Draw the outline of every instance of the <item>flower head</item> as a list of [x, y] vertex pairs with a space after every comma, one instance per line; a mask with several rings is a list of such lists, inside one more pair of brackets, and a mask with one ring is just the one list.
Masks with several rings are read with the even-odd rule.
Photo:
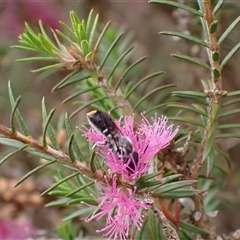
[[130, 234], [130, 230], [133, 225], [139, 230], [140, 230], [143, 221], [144, 215], [141, 213], [143, 209], [148, 209], [149, 205], [148, 201], [144, 201], [136, 198], [135, 194], [137, 189], [131, 190], [133, 189], [122, 187], [124, 186], [118, 187], [117, 184], [117, 180], [115, 176], [112, 179], [111, 184], [105, 177], [106, 186], [104, 186], [99, 183], [96, 184], [101, 188], [103, 192], [103, 196], [95, 199], [99, 204], [98, 207], [99, 211], [86, 220], [88, 222], [94, 220], [98, 220], [106, 215], [107, 220], [106, 223], [106, 227], [103, 228], [97, 231], [100, 232], [105, 232], [104, 236], [106, 236], [110, 239], [114, 239], [119, 238], [122, 240], [124, 240], [128, 238]]
[[178, 132], [178, 128], [174, 129], [174, 125], [167, 125], [168, 121], [166, 117], [159, 117], [155, 116], [150, 123], [142, 114], [142, 120], [135, 131], [134, 116], [125, 117], [115, 122], [116, 126], [119, 130], [120, 136], [117, 136], [115, 141], [119, 144], [119, 139], [129, 139], [127, 141], [132, 144], [132, 152], [128, 159], [121, 159], [111, 148], [108, 144], [101, 144], [108, 142], [108, 138], [104, 135], [92, 128], [86, 130], [85, 137], [91, 142], [98, 146], [101, 150], [100, 155], [106, 160], [106, 164], [109, 168], [110, 172], [115, 173], [121, 174], [122, 178], [130, 182], [135, 181], [143, 174], [146, 173], [150, 165], [150, 161], [159, 151], [168, 146], [170, 142]]
[[144, 216], [141, 211], [149, 208], [152, 203], [150, 199], [138, 199], [136, 193], [137, 189], [124, 186], [117, 177], [117, 173], [121, 175], [123, 179], [132, 184], [136, 182], [142, 175], [148, 171], [151, 159], [161, 150], [169, 145], [170, 142], [179, 130], [172, 125], [168, 126], [166, 117], [160, 117], [155, 116], [150, 123], [142, 114], [142, 122], [136, 127], [133, 116], [125, 117], [115, 122], [107, 115], [98, 111], [89, 112], [90, 123], [92, 128], [84, 130], [84, 136], [91, 142], [100, 149], [99, 155], [105, 159], [105, 162], [111, 173], [113, 173], [112, 178], [105, 176], [105, 184], [97, 182], [96, 184], [102, 191], [102, 196], [94, 199], [98, 202], [97, 210], [87, 221], [98, 220], [106, 216], [106, 226], [97, 232], [102, 232], [110, 239], [120, 238], [122, 240], [129, 239], [131, 227], [135, 226], [139, 231], [142, 225]]

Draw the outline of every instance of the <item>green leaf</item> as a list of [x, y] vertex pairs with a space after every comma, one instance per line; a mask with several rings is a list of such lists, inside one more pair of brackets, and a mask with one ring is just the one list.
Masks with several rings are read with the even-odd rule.
[[55, 51], [58, 51], [58, 48], [57, 48], [49, 37], [45, 30], [41, 20], [39, 22], [39, 26], [42, 34], [46, 41], [48, 41], [48, 42]]
[[89, 53], [90, 49], [89, 50], [88, 42], [86, 40], [82, 40], [84, 41], [81, 41], [81, 48], [83, 52], [84, 57], [85, 56]]
[[18, 152], [19, 152], [27, 148], [28, 146], [29, 145], [25, 145], [19, 148], [14, 151], [13, 151], [5, 156], [5, 157], [0, 160], [0, 166], [11, 157]]
[[102, 97], [96, 98], [91, 101], [88, 102], [84, 104], [79, 108], [73, 112], [70, 116], [71, 119], [73, 117], [81, 111], [94, 103], [97, 103], [110, 97], [108, 96], [104, 96]]
[[217, 69], [218, 68], [213, 68], [212, 75], [213, 73], [214, 78], [220, 78], [221, 76], [221, 70]]
[[212, 21], [209, 27], [209, 33], [212, 34], [216, 33], [217, 28], [218, 24], [218, 20], [213, 20], [215, 21]]
[[50, 203], [45, 204], [45, 207], [54, 207], [58, 206], [67, 205], [67, 204], [69, 201], [69, 199], [63, 198], [53, 201], [49, 202]]
[[[98, 39], [95, 45], [94, 46], [94, 53], [96, 53], [100, 44], [101, 41], [108, 28], [110, 24], [110, 20], [105, 26], [100, 35], [98, 38]], [[91, 45], [90, 48], [92, 48]]]
[[215, 160], [215, 152], [213, 148], [211, 149], [210, 150], [210, 151], [207, 157], [207, 171], [206, 175], [209, 176], [213, 168]]
[[160, 234], [160, 230], [159, 223], [156, 217], [152, 211], [150, 209], [148, 212], [148, 228], [150, 229], [149, 233], [151, 234], [152, 239], [158, 240], [156, 239], [161, 239]]
[[58, 63], [54, 64], [42, 67], [43, 68], [34, 69], [36, 70], [31, 70], [31, 72], [36, 73], [44, 71], [51, 69], [55, 69], [53, 70], [57, 71], [55, 70], [63, 67], [67, 64], [65, 63]]
[[[43, 122], [45, 125], [46, 130], [46, 134], [47, 133], [50, 140], [53, 146], [57, 151], [58, 149], [59, 151], [60, 147], [56, 139], [52, 129], [50, 125], [48, 126], [46, 126], [49, 122], [47, 124], [48, 119], [46, 107], [45, 102], [45, 98], [43, 98], [42, 103], [42, 112]], [[51, 110], [53, 116], [55, 110]], [[43, 142], [44, 140], [44, 135], [43, 137]], [[51, 117], [49, 120], [50, 121]]]
[[182, 220], [180, 220], [180, 227], [185, 230], [188, 231], [193, 232], [199, 234], [206, 235], [210, 234], [209, 233], [205, 231], [200, 228], [195, 226], [195, 225], [188, 223]]
[[38, 151], [37, 150], [32, 148], [28, 148], [27, 150], [26, 148], [26, 151], [33, 155], [37, 156], [37, 157], [51, 161], [55, 160], [55, 157], [52, 156], [48, 154]]
[[203, 192], [202, 190], [190, 189], [178, 189], [176, 190], [175, 190], [163, 193], [162, 195], [161, 193], [161, 197], [165, 198], [169, 198], [173, 199], [178, 198], [184, 198], [193, 197], [197, 195], [202, 193]]
[[220, 113], [218, 117], [219, 119], [222, 118], [230, 116], [236, 114], [240, 112], [240, 109], [234, 109], [232, 110], [226, 111], [222, 113]]
[[74, 134], [72, 134], [69, 140], [68, 153], [69, 156], [71, 161], [74, 163], [76, 160], [73, 152], [72, 149], [73, 142], [74, 138]]
[[142, 184], [137, 184], [138, 189], [149, 188], [155, 186], [155, 187], [158, 186], [158, 187], [162, 185], [163, 185], [161, 181], [159, 179], [158, 181], [154, 180], [152, 181], [147, 181], [140, 183]]
[[[88, 17], [86, 24], [86, 37], [88, 40], [90, 36], [90, 32], [93, 20], [93, 9], [92, 9], [89, 14]], [[91, 49], [91, 46], [90, 47]]]
[[45, 39], [43, 35], [39, 34], [39, 40], [41, 41], [42, 47], [44, 47], [45, 48], [48, 55], [55, 56], [55, 53], [53, 52], [59, 52], [59, 50], [47, 40]]
[[220, 68], [223, 68], [226, 64], [231, 58], [238, 50], [240, 47], [240, 41], [227, 55], [223, 60], [220, 65]]
[[240, 129], [240, 124], [220, 124], [222, 125], [218, 125], [217, 124], [216, 129], [231, 129], [236, 128]]
[[85, 208], [75, 211], [71, 214], [62, 220], [64, 221], [68, 221], [74, 218], [78, 217], [82, 215], [85, 215], [91, 211], [91, 208], [89, 208], [85, 207]]
[[48, 193], [50, 194], [47, 195], [54, 196], [65, 197], [65, 195], [70, 191], [68, 190], [63, 191], [61, 190], [62, 191], [57, 190], [54, 190]]
[[192, 91], [175, 91], [171, 94], [173, 94], [173, 96], [180, 97], [185, 97], [189, 99], [191, 99], [191, 97], [196, 97], [205, 99], [206, 98], [206, 94], [202, 92]]
[[[134, 230], [133, 234], [135, 238], [135, 239], [140, 240], [146, 240], [147, 236], [146, 238], [147, 228], [147, 222], [148, 224], [147, 218], [143, 223], [140, 230], [137, 230], [136, 226], [135, 228], [134, 226]], [[135, 230], [136, 227], [136, 232]]]
[[225, 31], [221, 36], [218, 41], [218, 44], [221, 45], [221, 44], [227, 37], [232, 31], [240, 21], [240, 16], [238, 17], [236, 17], [238, 18], [234, 20], [231, 24]]
[[180, 229], [179, 228], [178, 235], [180, 239], [188, 240], [192, 240], [192, 235], [190, 233]]
[[92, 150], [89, 163], [91, 171], [91, 172], [95, 173], [96, 171], [95, 161], [94, 160], [96, 159], [94, 159], [96, 155], [96, 153], [97, 152], [93, 151]]
[[159, 71], [144, 77], [145, 78], [140, 79], [137, 83], [136, 82], [129, 92], [125, 95], [125, 99], [127, 100], [136, 89], [143, 83], [148, 80], [152, 79], [154, 77], [159, 76], [165, 73], [161, 71]]
[[[35, 49], [31, 47], [29, 47], [18, 45], [15, 45], [11, 46], [11, 48], [21, 50], [23, 50], [35, 52]], [[17, 59], [16, 61], [18, 61]]]
[[72, 81], [68, 81], [61, 85], [57, 90], [61, 89], [75, 83], [78, 83], [82, 81], [90, 79], [92, 77], [89, 75], [85, 75], [87, 76], [77, 77], [70, 80]]
[[21, 35], [22, 40], [25, 41], [26, 45], [28, 43], [30, 43], [31, 46], [34, 47], [35, 51], [39, 52], [43, 54], [48, 54], [48, 51], [44, 47], [36, 34], [27, 23], [25, 23], [26, 31], [25, 33]]
[[215, 149], [219, 154], [223, 156], [226, 161], [228, 165], [229, 170], [232, 171], [231, 162], [230, 158], [228, 156], [225, 152], [218, 148], [215, 148]]
[[186, 99], [202, 104], [206, 106], [208, 106], [208, 104], [206, 100], [206, 96], [207, 97], [205, 93], [201, 92], [191, 91], [174, 91], [173, 93], [172, 91], [172, 96], [181, 98]]
[[[141, 176], [141, 178], [137, 181], [136, 185], [140, 185], [141, 183], [156, 177], [164, 172], [157, 172], [155, 173], [148, 174]], [[179, 177], [183, 175], [179, 174], [180, 176]]]
[[[61, 21], [59, 21], [59, 22], [66, 31], [75, 39], [75, 35], [71, 28], [65, 23]], [[61, 34], [61, 32], [57, 30], [58, 35], [60, 32]]]
[[[26, 124], [23, 119], [19, 111], [20, 110], [16, 110], [14, 115], [21, 129], [26, 136], [30, 136], [31, 135], [29, 130], [26, 125]], [[9, 97], [12, 109], [15, 106], [16, 102], [14, 99], [13, 92], [12, 94], [11, 84], [9, 80], [8, 87]]]
[[210, 70], [210, 66], [207, 64], [203, 62], [198, 60], [195, 58], [180, 54], [170, 54], [173, 56], [180, 59], [188, 61], [192, 63], [194, 63], [198, 65], [207, 69], [208, 70]]
[[176, 7], [187, 11], [197, 16], [203, 17], [203, 13], [202, 13], [198, 11], [193, 8], [187, 6], [187, 5], [171, 1], [161, 0], [151, 0], [148, 2], [153, 3], [157, 3], [170, 5]]
[[[65, 126], [67, 133], [68, 137], [70, 137], [73, 133], [67, 113], [65, 115]], [[73, 147], [76, 154], [80, 161], [82, 161], [83, 157], [79, 147], [76, 142], [75, 139], [73, 139], [72, 144]]]
[[71, 79], [74, 75], [81, 71], [83, 69], [78, 69], [78, 70], [71, 72], [72, 73], [68, 75], [53, 88], [52, 91], [56, 91], [61, 89], [65, 87], [75, 83], [80, 82], [87, 79], [91, 77], [92, 76], [88, 75]]
[[238, 96], [240, 97], [240, 90], [236, 90], [238, 91], [234, 91], [228, 92], [225, 96], [225, 98], [229, 97]]
[[216, 138], [214, 139], [228, 138], [240, 138], [240, 134], [236, 133], [237, 134], [231, 133], [223, 133], [214, 137]]
[[81, 23], [79, 19], [74, 11], [70, 11], [70, 17], [72, 26], [74, 33], [74, 38], [79, 45], [82, 40], [82, 37], [80, 31], [80, 29]]
[[82, 202], [92, 205], [93, 205], [97, 206], [98, 204], [94, 199], [89, 196], [84, 196], [82, 197], [70, 200], [68, 203], [68, 205], [77, 204], [81, 203]]
[[145, 111], [144, 115], [146, 116], [147, 115], [153, 111], [158, 110], [156, 109], [167, 107], [168, 105], [168, 103], [161, 103], [163, 104], [156, 105], [150, 108], [146, 111]]
[[150, 96], [155, 93], [159, 91], [164, 89], [164, 90], [168, 88], [171, 88], [176, 86], [176, 84], [169, 84], [167, 85], [158, 87], [149, 92], [144, 96], [133, 106], [133, 110], [134, 110], [144, 101]]
[[[85, 20], [83, 19], [81, 23], [78, 28], [79, 28], [79, 32], [81, 37], [83, 40], [81, 42], [85, 40], [86, 40], [87, 43], [88, 41], [86, 38], [86, 31]], [[88, 44], [87, 45], [88, 47]]]
[[159, 187], [154, 187], [149, 189], [152, 191], [154, 191], [155, 194], [161, 194], [172, 191], [173, 190], [185, 187], [190, 186], [198, 182], [197, 180], [182, 180], [184, 181], [175, 182], [166, 184]]
[[[218, 103], [213, 103], [212, 111], [212, 115], [210, 119], [210, 123], [209, 136], [213, 136], [214, 133], [216, 129], [215, 127], [216, 123], [216, 119], [218, 118], [218, 113], [217, 109], [219, 105]], [[206, 123], [207, 125], [207, 122]]]
[[69, 197], [72, 196], [78, 192], [79, 192], [84, 189], [94, 184], [96, 182], [93, 181], [91, 181], [79, 187], [73, 191], [71, 191], [71, 192], [66, 194], [65, 197]]
[[74, 173], [62, 179], [56, 183], [54, 184], [46, 190], [40, 195], [41, 197], [47, 194], [55, 188], [62, 184], [63, 183], [76, 176], [80, 174], [80, 172], [75, 172], [77, 173]]
[[212, 59], [215, 63], [216, 62], [220, 61], [220, 55], [219, 51], [213, 51], [212, 54]]
[[55, 135], [51, 135], [52, 132], [48, 130], [49, 128], [49, 124], [52, 117], [55, 111], [55, 109], [52, 109], [44, 122], [43, 137], [43, 144], [44, 148], [47, 148], [48, 144], [47, 143], [47, 133], [50, 133], [48, 134], [50, 139], [50, 135], [51, 136], [53, 140], [54, 138], [55, 140], [54, 139], [52, 143], [53, 145], [56, 144], [58, 145], [56, 145], [59, 149], [59, 145], [57, 144], [55, 137], [53, 137]]
[[213, 14], [216, 15], [219, 9], [221, 9], [222, 5], [224, 2], [224, 0], [218, 0], [217, 4], [216, 5], [213, 10]]
[[[65, 35], [65, 34], [60, 31], [61, 30], [55, 29], [57, 30], [53, 31], [53, 35], [60, 49], [63, 49], [64, 48], [59, 39], [57, 35], [61, 36], [64, 40], [66, 40], [67, 43], [69, 43], [69, 45], [75, 46], [76, 42], [73, 42], [73, 40]], [[63, 25], [66, 23], [62, 23], [60, 20], [60, 24]], [[64, 26], [66, 26], [71, 30], [67, 25]], [[79, 48], [79, 45], [78, 46]]]
[[201, 122], [197, 121], [194, 120], [189, 118], [183, 117], [174, 116], [172, 117], [167, 118], [170, 120], [182, 122], [191, 124], [192, 125], [197, 126], [203, 128], [205, 128], [205, 124]]
[[92, 60], [94, 56], [94, 54], [91, 50], [91, 52], [87, 53], [85, 57], [85, 60], [88, 61]]
[[144, 57], [143, 57], [138, 60], [129, 66], [124, 72], [119, 79], [115, 86], [116, 91], [117, 90], [121, 84], [124, 78], [131, 69], [132, 69], [137, 65], [143, 61], [148, 57], [146, 56]]
[[202, 162], [205, 161], [205, 160], [208, 156], [212, 150], [213, 149], [214, 139], [212, 135], [207, 141], [206, 143], [206, 147], [203, 154], [202, 158]]
[[11, 130], [13, 134], [16, 134], [16, 129], [14, 121], [16, 111], [21, 99], [21, 96], [19, 96], [16, 101], [13, 107], [12, 106], [12, 110], [10, 120]]
[[123, 34], [122, 32], [114, 41], [109, 48], [105, 55], [102, 59], [102, 62], [100, 63], [99, 70], [103, 70], [102, 69], [107, 59], [111, 53], [114, 48], [120, 40], [122, 38]]
[[[92, 28], [90, 32], [89, 39], [88, 38], [89, 42], [88, 40], [89, 44], [89, 48], [91, 49], [93, 47], [94, 39], [95, 35], [98, 22], [99, 18], [99, 17], [98, 13], [95, 18], [94, 22], [92, 26]], [[96, 47], [97, 43], [94, 48], [96, 50], [97, 50]], [[107, 27], [108, 27], [108, 25], [104, 26]]]
[[59, 61], [59, 58], [55, 57], [50, 56], [52, 57], [46, 56], [47, 57], [43, 56], [45, 57], [31, 57], [19, 59], [16, 60], [16, 62], [31, 62], [38, 61], [36, 62], [41, 61]]
[[208, 48], [210, 46], [207, 43], [198, 38], [185, 34], [177, 32], [167, 31], [161, 31], [160, 34], [163, 35], [173, 36], [181, 38], [192, 41], [193, 42], [197, 44], [199, 44], [203, 46]]
[[25, 146], [25, 144], [20, 142], [16, 140], [6, 138], [2, 137], [0, 137], [0, 143], [4, 145], [13, 147], [20, 148], [24, 146]]
[[206, 111], [205, 111], [202, 109], [196, 108], [196, 107], [183, 104], [179, 103], [171, 103], [166, 106], [168, 107], [172, 107], [179, 108], [185, 110], [190, 111], [203, 116], [207, 117], [207, 115]]
[[80, 95], [81, 95], [88, 92], [94, 91], [96, 89], [100, 88], [100, 86], [91, 86], [93, 87], [85, 88], [74, 93], [68, 97], [62, 102], [63, 104], [68, 102], [74, 98], [79, 96]]
[[57, 160], [53, 160], [55, 161], [51, 161], [41, 165], [32, 170], [25, 175], [19, 180], [17, 182], [14, 187], [16, 187], [24, 181], [29, 177], [35, 173], [39, 170], [44, 168], [44, 167], [48, 166], [57, 162]]
[[158, 181], [160, 181], [162, 185], [174, 180], [175, 180], [182, 176], [182, 174], [175, 174], [165, 177], [163, 177], [163, 178]]
[[221, 103], [221, 107], [224, 108], [224, 107], [232, 105], [240, 102], [240, 98], [235, 99], [231, 100], [230, 100], [223, 103]]
[[113, 68], [108, 77], [108, 80], [110, 80], [110, 79], [121, 62], [123, 58], [133, 50], [134, 46], [131, 47], [124, 52], [118, 59], [114, 65]]
[[[181, 174], [173, 174], [175, 175], [171, 175], [158, 180], [146, 181], [137, 182], [136, 185], [139, 189], [141, 188], [145, 188], [154, 186], [158, 185], [158, 187], [163, 185], [171, 181], [175, 180], [181, 176]], [[159, 175], [161, 173], [160, 171]], [[156, 188], [155, 186], [154, 190]]]

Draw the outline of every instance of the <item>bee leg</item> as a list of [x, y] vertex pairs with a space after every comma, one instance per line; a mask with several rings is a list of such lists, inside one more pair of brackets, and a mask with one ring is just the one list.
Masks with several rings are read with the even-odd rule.
[[95, 142], [93, 146], [92, 145], [92, 150], [94, 150], [99, 146], [104, 146], [108, 145], [108, 141], [104, 140], [106, 141], [100, 142]]

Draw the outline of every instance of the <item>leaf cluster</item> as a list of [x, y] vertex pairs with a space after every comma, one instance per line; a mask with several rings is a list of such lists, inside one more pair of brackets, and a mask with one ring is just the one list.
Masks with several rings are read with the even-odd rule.
[[[225, 171], [214, 162], [219, 156], [224, 157], [230, 169], [230, 160], [217, 143], [217, 139], [234, 138], [239, 138], [240, 134], [236, 131], [240, 125], [231, 123], [222, 124], [222, 119], [238, 114], [240, 110], [233, 107], [240, 102], [240, 91], [227, 92], [222, 89], [222, 72], [225, 66], [240, 47], [240, 43], [233, 47], [222, 60], [219, 47], [240, 22], [240, 16], [217, 38], [218, 21], [213, 19], [223, 6], [223, 0], [219, 0], [211, 12], [212, 18], [207, 15], [206, 8], [206, 1], [198, 0], [198, 9], [176, 1], [156, 0], [151, 0], [152, 3], [165, 4], [186, 11], [194, 17], [200, 20], [204, 35], [204, 39], [192, 35], [179, 32], [163, 31], [159, 34], [180, 38], [192, 44], [205, 49], [207, 58], [202, 59], [182, 54], [172, 54], [173, 57], [186, 61], [209, 72], [209, 80], [202, 80], [203, 91], [172, 91], [175, 84], [160, 86], [161, 80], [156, 81], [164, 72], [147, 73], [140, 70], [147, 57], [143, 57], [130, 64], [130, 56], [134, 49], [130, 44], [132, 40], [131, 36], [125, 38], [123, 33], [111, 27], [109, 21], [99, 33], [98, 25], [99, 17], [91, 11], [86, 22], [79, 19], [75, 12], [70, 12], [71, 27], [60, 21], [65, 31], [51, 30], [52, 34], [51, 39], [40, 20], [39, 25], [40, 32], [36, 33], [26, 22], [26, 31], [18, 37], [21, 45], [13, 46], [14, 48], [33, 52], [41, 56], [19, 59], [20, 62], [33, 61], [46, 61], [46, 66], [33, 71], [38, 72], [53, 69], [66, 69], [70, 71], [52, 90], [57, 91], [70, 86], [75, 86], [74, 90], [62, 103], [72, 102], [79, 107], [71, 114], [70, 119], [89, 107], [110, 112], [116, 118], [123, 115], [127, 115], [144, 110], [146, 115], [155, 111], [160, 112], [164, 106], [177, 112], [175, 116], [169, 116], [169, 119], [184, 126], [180, 130], [176, 145], [183, 146], [183, 141], [190, 137], [189, 144], [196, 154], [189, 160], [195, 172], [188, 178], [178, 171], [166, 172], [148, 173], [140, 178], [135, 186], [139, 195], [150, 192], [157, 199], [171, 199], [171, 208], [175, 199], [184, 198], [194, 198], [202, 195], [203, 191], [196, 188], [202, 165], [206, 166], [206, 175], [209, 176], [214, 167]], [[47, 111], [45, 100], [42, 101], [42, 114], [43, 124], [42, 141], [38, 141], [32, 138], [31, 134], [18, 108], [22, 97], [15, 99], [9, 82], [8, 88], [11, 107], [10, 129], [2, 128], [6, 135], [0, 138], [1, 144], [17, 148], [0, 160], [0, 166], [16, 153], [23, 150], [38, 157], [46, 159], [48, 162], [39, 166], [28, 173], [18, 181], [16, 186], [33, 174], [49, 165], [58, 163], [72, 173], [66, 176], [61, 169], [55, 178], [56, 182], [41, 194], [48, 194], [62, 197], [46, 206], [74, 205], [83, 202], [90, 205], [97, 206], [96, 201], [90, 196], [97, 191], [93, 181], [108, 170], [101, 166], [92, 165], [94, 154], [87, 160], [79, 145], [67, 114], [64, 119], [64, 123], [67, 135], [69, 139], [65, 147], [67, 154], [64, 153], [56, 139], [54, 128], [49, 124], [56, 110]], [[192, 233], [205, 235], [210, 232], [180, 219], [179, 224], [179, 236], [183, 239], [191, 239]], [[205, 189], [210, 189], [208, 197], [205, 201], [206, 211], [214, 211], [219, 203], [213, 199], [218, 189], [203, 180]], [[158, 222], [154, 215], [149, 212], [148, 221], [137, 235], [142, 240], [145, 236], [144, 229], [148, 229], [150, 225], [157, 226]], [[68, 216], [63, 220], [67, 221], [84, 214], [89, 216], [93, 213], [91, 207], [83, 207]], [[162, 233], [156, 226], [150, 236], [155, 239], [162, 239]], [[149, 84], [153, 88], [146, 93], [142, 94]], [[172, 98], [163, 103], [171, 90]], [[17, 131], [16, 121], [22, 133]], [[84, 98], [85, 93], [89, 95], [89, 99]], [[85, 168], [85, 162], [90, 165]]]

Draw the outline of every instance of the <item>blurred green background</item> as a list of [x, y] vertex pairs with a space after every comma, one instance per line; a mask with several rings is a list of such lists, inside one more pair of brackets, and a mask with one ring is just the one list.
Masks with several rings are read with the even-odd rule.
[[[60, 103], [71, 93], [71, 88], [66, 88], [52, 94], [51, 89], [69, 72], [65, 71], [59, 71], [53, 74], [43, 73], [39, 74], [33, 73], [29, 70], [40, 67], [42, 63], [16, 63], [15, 60], [30, 54], [9, 47], [18, 43], [18, 35], [24, 31], [24, 22], [28, 22], [32, 28], [37, 29], [40, 18], [46, 27], [53, 28], [60, 28], [59, 20], [69, 23], [69, 11], [74, 10], [78, 15], [80, 19], [86, 18], [89, 12], [93, 8], [95, 12], [100, 14], [100, 23], [104, 24], [111, 19], [112, 25], [117, 28], [123, 27], [126, 33], [133, 32], [134, 36], [133, 45], [137, 46], [131, 58], [131, 62], [145, 55], [149, 55], [149, 59], [145, 64], [148, 72], [159, 71], [166, 71], [163, 84], [176, 83], [180, 89], [188, 90], [192, 89], [202, 91], [201, 80], [210, 78], [208, 72], [188, 63], [175, 59], [169, 55], [173, 53], [182, 53], [191, 55], [206, 60], [206, 51], [179, 39], [158, 35], [159, 31], [175, 31], [190, 32], [194, 35], [201, 35], [200, 20], [191, 18], [188, 13], [164, 5], [150, 4], [145, 1], [100, 1], [96, 0], [78, 1], [20, 1], [0, 1], [0, 109], [1, 123], [9, 127], [10, 107], [7, 91], [8, 80], [11, 81], [13, 91], [15, 96], [22, 95], [22, 100], [19, 108], [34, 137], [38, 138], [41, 134], [41, 99], [45, 96], [48, 109], [56, 108], [56, 116], [60, 116], [63, 111], [71, 113], [74, 108], [70, 103], [64, 104]], [[36, 229], [44, 229], [50, 232], [60, 224], [63, 215], [62, 211], [43, 207], [44, 203], [48, 202], [49, 198], [38, 199], [39, 193], [49, 186], [51, 178], [47, 176], [31, 180], [20, 192], [26, 192], [27, 196], [37, 198], [30, 201], [17, 199], [18, 193], [13, 191], [12, 198], [5, 198], [6, 190], [12, 191], [11, 179], [18, 179], [39, 163], [26, 154], [19, 154], [0, 168], [0, 219], [16, 219], [20, 216], [32, 223]], [[240, 225], [240, 182], [239, 139], [229, 139], [219, 144], [224, 152], [225, 150], [232, 160], [232, 171], [227, 170], [227, 175], [221, 174], [217, 175], [220, 188], [216, 196], [223, 202], [219, 207], [219, 214], [216, 219], [217, 233], [226, 233], [236, 230]], [[231, 91], [240, 89], [240, 53], [238, 52], [223, 70], [223, 90]], [[240, 13], [240, 4], [236, 1], [225, 1], [224, 7], [217, 16], [219, 23], [218, 30], [220, 35]], [[238, 43], [240, 38], [240, 26], [238, 26], [221, 47], [221, 56], [226, 55], [232, 47]], [[86, 119], [84, 115], [80, 114], [74, 119], [75, 125], [80, 124]], [[235, 119], [229, 118], [223, 121], [238, 123], [240, 118]], [[0, 145], [0, 157], [8, 151]], [[56, 125], [59, 120], [55, 118]], [[29, 189], [29, 193], [25, 188]]]

